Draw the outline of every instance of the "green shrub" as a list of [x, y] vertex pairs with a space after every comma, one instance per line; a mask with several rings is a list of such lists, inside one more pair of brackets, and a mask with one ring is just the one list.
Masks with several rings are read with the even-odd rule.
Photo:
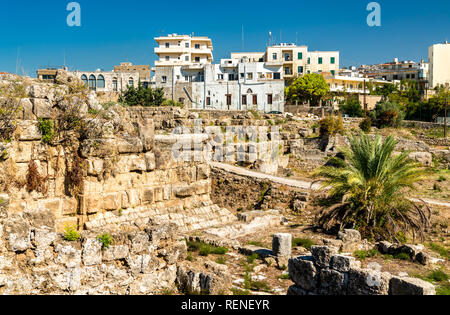
[[391, 127], [396, 128], [400, 127], [405, 116], [405, 115], [401, 110], [397, 104], [393, 102], [379, 102], [376, 106], [375, 111], [377, 127], [380, 128]]
[[364, 132], [366, 133], [370, 133], [371, 131], [372, 125], [372, 121], [370, 117], [366, 117], [359, 125], [360, 129]]
[[450, 250], [438, 244], [432, 243], [430, 244], [429, 245], [430, 249], [437, 253], [442, 257], [446, 259], [450, 259]]
[[248, 256], [247, 257], [247, 261], [249, 264], [253, 264], [259, 257], [260, 256], [256, 253], [253, 254]]
[[42, 135], [42, 141], [47, 144], [50, 144], [53, 140], [55, 136], [54, 128], [54, 124], [52, 120], [48, 119], [39, 119], [39, 129]]
[[311, 247], [315, 245], [316, 245], [315, 242], [310, 239], [296, 238], [292, 240], [292, 243], [293, 247], [301, 246], [307, 249], [307, 250], [311, 250]]
[[81, 237], [77, 230], [74, 226], [70, 226], [68, 224], [65, 228], [64, 233], [64, 238], [66, 241], [73, 242], [78, 241]]
[[216, 263], [220, 264], [225, 265], [227, 261], [226, 257], [222, 256], [221, 256], [217, 258]]
[[110, 247], [113, 241], [112, 236], [110, 234], [106, 233], [103, 234], [97, 237], [97, 239], [102, 245], [102, 249], [104, 250]]
[[290, 276], [287, 272], [286, 274], [284, 274], [278, 277], [278, 279], [283, 280], [290, 280]]
[[441, 282], [448, 281], [450, 277], [449, 276], [449, 275], [442, 270], [435, 270], [427, 276], [428, 279], [434, 282]]
[[343, 121], [342, 117], [332, 116], [328, 116], [320, 121], [319, 123], [320, 129], [320, 135], [323, 137], [334, 136], [344, 131]]
[[251, 292], [248, 290], [244, 290], [236, 288], [232, 288], [231, 291], [234, 294], [232, 295], [239, 296], [247, 296], [251, 295]]
[[363, 109], [358, 99], [354, 98], [351, 98], [346, 100], [342, 103], [339, 106], [342, 113], [351, 117], [362, 117], [363, 115]]
[[398, 260], [410, 261], [411, 259], [410, 255], [406, 253], [401, 253], [394, 255], [394, 258]]

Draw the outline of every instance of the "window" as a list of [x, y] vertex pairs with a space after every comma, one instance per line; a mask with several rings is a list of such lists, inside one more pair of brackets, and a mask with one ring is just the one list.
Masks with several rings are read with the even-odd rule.
[[89, 80], [89, 87], [91, 90], [95, 90], [96, 88], [96, 79], [94, 75], [90, 75]]
[[323, 59], [324, 58], [320, 57], [318, 59], [318, 64], [323, 64]]
[[301, 74], [303, 73], [303, 66], [299, 66], [298, 69], [298, 73]]
[[195, 57], [195, 62], [200, 62], [200, 57]]
[[88, 79], [86, 75], [82, 75], [81, 78], [81, 79], [86, 87], [88, 86]]
[[247, 78], [248, 80], [252, 80], [253, 78], [253, 73], [247, 73]]
[[291, 61], [291, 59], [290, 54], [286, 53], [285, 56], [285, 61]]
[[272, 105], [273, 103], [273, 96], [272, 94], [268, 94], [267, 97], [267, 101], [268, 105]]
[[242, 95], [242, 103], [243, 105], [247, 105], [247, 95]]
[[99, 75], [97, 81], [97, 87], [100, 88], [105, 88], [105, 80], [103, 75]]
[[189, 56], [185, 56], [185, 61], [189, 61]]
[[311, 58], [308, 58], [308, 61], [307, 61], [309, 65], [311, 62]]
[[330, 59], [331, 64], [335, 64], [335, 57], [331, 57], [331, 61]]
[[118, 82], [117, 78], [113, 78], [113, 91], [118, 91]]
[[224, 75], [222, 74], [218, 74], [218, 80], [223, 80], [224, 79]]
[[273, 53], [273, 60], [277, 60], [277, 53]]
[[169, 56], [165, 56], [165, 60], [168, 61], [170, 60], [170, 57]]
[[335, 73], [335, 70], [331, 70], [331, 73], [334, 77]]
[[206, 105], [209, 106], [211, 105], [211, 99], [212, 98], [208, 97], [206, 99]]
[[200, 44], [195, 44], [195, 49], [200, 49]]
[[273, 76], [272, 73], [267, 73], [266, 76], [267, 79], [272, 79]]
[[234, 81], [235, 79], [235, 74], [228, 74], [228, 80], [230, 81]]
[[290, 71], [291, 72], [289, 67], [285, 67], [285, 75], [290, 75]]
[[131, 87], [134, 87], [134, 79], [133, 78], [129, 78], [129, 83], [127, 84]]
[[253, 105], [257, 105], [258, 103], [258, 99], [256, 94], [254, 95], [253, 96]]
[[280, 80], [281, 78], [281, 74], [279, 72], [275, 72], [274, 74], [273, 72], [273, 76], [274, 80]]
[[166, 83], [167, 81], [167, 76], [162, 76], [162, 83]]
[[416, 78], [415, 74], [411, 74], [411, 78], [414, 79]]
[[170, 44], [169, 43], [165, 43], [165, 47], [168, 48], [170, 47]]
[[298, 60], [302, 60], [303, 58], [303, 54], [304, 53], [300, 52], [298, 54]]
[[185, 48], [189, 48], [190, 47], [189, 43], [185, 43]]

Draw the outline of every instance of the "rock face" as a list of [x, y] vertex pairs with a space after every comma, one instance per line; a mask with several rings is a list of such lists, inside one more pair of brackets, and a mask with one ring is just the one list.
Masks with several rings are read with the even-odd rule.
[[361, 269], [361, 263], [355, 260], [355, 258], [334, 254], [334, 250], [324, 246], [314, 246], [311, 251], [313, 256], [305, 256], [294, 258], [289, 260], [289, 273], [291, 280], [295, 283], [288, 291], [287, 295], [435, 295], [434, 286], [418, 279], [402, 278], [394, 277], [390, 274], [376, 269]]

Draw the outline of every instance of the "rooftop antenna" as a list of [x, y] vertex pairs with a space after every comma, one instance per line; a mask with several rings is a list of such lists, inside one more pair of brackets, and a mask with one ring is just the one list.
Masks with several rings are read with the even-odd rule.
[[282, 30], [280, 30], [280, 45], [282, 42]]
[[296, 32], [296, 46], [298, 46], [298, 32]]
[[271, 43], [272, 33], [273, 32], [269, 31], [269, 47], [271, 47]]

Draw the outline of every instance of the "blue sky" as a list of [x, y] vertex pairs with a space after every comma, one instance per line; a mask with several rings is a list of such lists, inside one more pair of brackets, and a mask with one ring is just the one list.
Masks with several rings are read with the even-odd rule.
[[155, 43], [153, 38], [163, 33], [206, 35], [213, 39], [215, 61], [228, 57], [232, 51], [242, 51], [242, 25], [245, 33], [244, 51], [263, 51], [268, 40], [268, 32], [272, 31], [274, 41], [295, 42], [298, 32], [298, 43], [308, 45], [311, 50], [340, 50], [342, 66], [384, 62], [394, 58], [418, 60], [428, 58], [428, 46], [450, 39], [450, 0], [379, 0], [382, 10], [382, 27], [369, 28], [366, 23], [368, 0], [276, 1], [261, 0], [257, 1], [217, 0], [152, 1], [144, 0], [80, 0], [82, 27], [68, 27], [66, 23], [67, 14], [66, 7], [70, 0], [42, 0], [12, 1], [0, 0], [0, 71], [15, 72], [18, 50], [20, 58], [20, 75], [22, 71], [34, 77], [36, 69], [43, 66], [59, 66], [63, 64], [65, 50], [67, 63], [71, 69], [92, 70], [99, 68], [109, 70], [121, 61], [129, 61], [135, 64], [153, 64], [155, 57], [153, 50]]

